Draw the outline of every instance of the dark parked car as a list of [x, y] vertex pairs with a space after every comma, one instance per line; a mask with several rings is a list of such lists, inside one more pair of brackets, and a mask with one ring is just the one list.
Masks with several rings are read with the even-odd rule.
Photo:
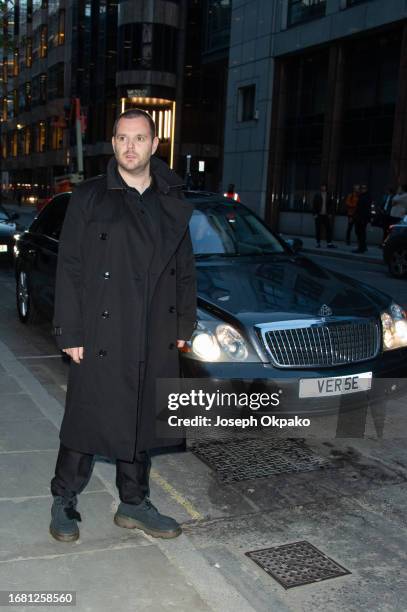
[[20, 217], [17, 213], [10, 213], [2, 206], [0, 206], [0, 260], [7, 260], [12, 261], [13, 255], [14, 235], [19, 228], [15, 221]]
[[[186, 378], [239, 379], [264, 390], [278, 387], [287, 399], [282, 409], [287, 410], [290, 405], [309, 406], [314, 412], [323, 411], [341, 396], [351, 394], [357, 403], [363, 393], [378, 396], [388, 390], [382, 379], [404, 378], [407, 368], [407, 322], [405, 312], [388, 296], [373, 288], [338, 273], [326, 270], [299, 253], [296, 244], [289, 246], [246, 207], [216, 194], [185, 192], [186, 197], [192, 199], [195, 208], [190, 224], [198, 277], [198, 323], [192, 339], [181, 353], [182, 373]], [[48, 318], [52, 318], [58, 240], [70, 194], [57, 195], [17, 240], [16, 263], [17, 307], [20, 319], [25, 323], [33, 321], [40, 312]]]
[[390, 272], [395, 278], [403, 278], [407, 276], [407, 220], [403, 220], [395, 225], [390, 226], [388, 235], [383, 246], [383, 255], [385, 263], [387, 264]]

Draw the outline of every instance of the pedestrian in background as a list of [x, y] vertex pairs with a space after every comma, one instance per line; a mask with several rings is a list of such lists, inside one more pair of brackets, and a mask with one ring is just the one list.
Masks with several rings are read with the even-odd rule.
[[325, 235], [328, 248], [336, 248], [332, 241], [332, 220], [335, 209], [335, 203], [333, 197], [328, 192], [326, 184], [322, 184], [319, 192], [316, 193], [313, 199], [313, 213], [315, 221], [316, 245], [319, 249], [321, 245], [321, 228], [323, 227], [325, 231]]
[[391, 211], [393, 203], [393, 199], [395, 194], [395, 190], [390, 186], [389, 186], [386, 191], [385, 195], [383, 197], [382, 204], [381, 208], [383, 221], [382, 226], [383, 230], [382, 245], [387, 237], [389, 229], [389, 226], [393, 223], [391, 215]]
[[224, 197], [232, 199], [238, 202], [240, 202], [240, 197], [238, 193], [236, 192], [235, 188], [235, 184], [231, 183], [228, 186], [227, 192], [224, 193]]
[[407, 213], [407, 185], [403, 183], [398, 189], [397, 194], [395, 194], [392, 201], [391, 214], [394, 223], [398, 223]]
[[345, 201], [347, 218], [348, 222], [346, 234], [346, 241], [347, 245], [351, 245], [351, 233], [355, 222], [354, 217], [360, 193], [360, 187], [357, 183], [352, 187], [352, 192], [347, 195]]
[[358, 242], [358, 248], [352, 251], [355, 253], [363, 253], [367, 251], [366, 238], [366, 233], [371, 214], [371, 206], [373, 202], [367, 186], [368, 185], [364, 184], [361, 187], [360, 193], [354, 216], [355, 224], [355, 230]]

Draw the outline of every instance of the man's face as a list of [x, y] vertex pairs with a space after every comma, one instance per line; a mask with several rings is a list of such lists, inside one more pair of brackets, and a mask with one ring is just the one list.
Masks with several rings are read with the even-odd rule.
[[361, 191], [364, 193], [367, 192], [367, 187], [366, 185], [362, 185], [361, 187]]
[[321, 185], [320, 190], [321, 188], [321, 192], [326, 192], [327, 188], [326, 189], [326, 185]]
[[112, 145], [118, 165], [128, 172], [137, 174], [145, 169], [149, 162], [151, 157], [155, 152], [160, 140], [156, 137], [152, 138], [148, 121], [143, 117], [121, 118], [117, 126], [116, 135], [112, 137]]
[[360, 191], [360, 186], [357, 184], [355, 184], [353, 188], [353, 189], [355, 193], [359, 193]]

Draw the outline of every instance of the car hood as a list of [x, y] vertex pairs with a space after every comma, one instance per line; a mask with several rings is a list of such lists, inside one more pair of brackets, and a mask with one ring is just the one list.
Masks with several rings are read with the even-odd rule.
[[16, 224], [13, 222], [0, 221], [0, 239], [8, 239], [13, 236], [17, 229]]
[[371, 287], [340, 274], [321, 267], [305, 257], [280, 254], [275, 256], [220, 258], [197, 261], [198, 304], [201, 309], [224, 320], [239, 320], [244, 324], [269, 322], [318, 317], [321, 306], [326, 305], [332, 310], [332, 316], [349, 317], [375, 317], [391, 303], [390, 297]]

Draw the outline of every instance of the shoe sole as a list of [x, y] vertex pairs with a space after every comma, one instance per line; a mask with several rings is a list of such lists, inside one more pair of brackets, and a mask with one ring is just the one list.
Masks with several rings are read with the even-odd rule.
[[79, 539], [79, 531], [76, 532], [72, 534], [63, 534], [56, 531], [50, 525], [49, 531], [53, 538], [61, 542], [71, 542], [75, 541]]
[[136, 528], [141, 530], [147, 534], [157, 538], [171, 539], [179, 536], [182, 532], [181, 527], [173, 531], [164, 531], [156, 530], [146, 527], [141, 523], [135, 519], [125, 516], [116, 514], [114, 517], [114, 522], [117, 526], [128, 529], [134, 529]]

